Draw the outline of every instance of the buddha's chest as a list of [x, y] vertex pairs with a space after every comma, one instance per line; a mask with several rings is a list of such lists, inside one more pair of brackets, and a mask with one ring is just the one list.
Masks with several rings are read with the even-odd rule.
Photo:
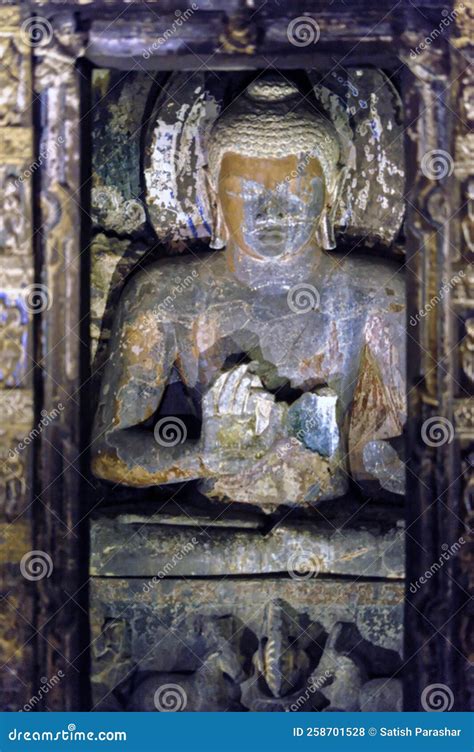
[[199, 383], [204, 387], [213, 381], [219, 373], [235, 364], [252, 360], [258, 363], [264, 383], [271, 389], [277, 389], [282, 382], [289, 382], [292, 387], [306, 391], [318, 385], [345, 381], [353, 369], [361, 351], [365, 316], [361, 315], [343, 316], [341, 311], [333, 309], [322, 310], [320, 301], [312, 301], [310, 297], [293, 302], [281, 297], [264, 303], [230, 302], [209, 308], [197, 317], [188, 333], [188, 346], [191, 358], [197, 366]]

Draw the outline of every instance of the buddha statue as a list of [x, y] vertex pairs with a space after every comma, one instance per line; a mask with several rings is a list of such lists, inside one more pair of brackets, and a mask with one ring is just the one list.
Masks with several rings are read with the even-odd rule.
[[283, 504], [301, 506], [343, 496], [354, 485], [403, 493], [403, 465], [395, 449], [405, 421], [405, 295], [403, 278], [393, 262], [360, 255], [335, 253], [334, 220], [346, 173], [338, 133], [328, 118], [284, 78], [271, 77], [254, 81], [216, 121], [209, 138], [207, 172], [213, 216], [213, 232], [209, 252], [161, 259], [134, 274], [126, 284], [117, 310], [94, 428], [93, 471], [98, 477], [121, 484], [144, 487], [198, 479], [200, 490], [211, 499], [253, 504], [269, 512]]

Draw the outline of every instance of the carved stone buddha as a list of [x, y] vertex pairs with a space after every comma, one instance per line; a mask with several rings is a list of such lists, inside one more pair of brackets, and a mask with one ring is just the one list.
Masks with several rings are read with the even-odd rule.
[[403, 466], [389, 440], [401, 435], [405, 418], [405, 296], [403, 279], [392, 262], [361, 256], [327, 253], [335, 248], [334, 218], [345, 174], [337, 131], [291, 84], [281, 79], [266, 79], [253, 82], [216, 122], [209, 141], [208, 177], [214, 212], [212, 252], [162, 259], [137, 272], [127, 283], [117, 311], [95, 424], [92, 470], [100, 478], [131, 486], [149, 486], [198, 479], [203, 493], [212, 498], [255, 504], [269, 511], [281, 504], [300, 505], [343, 496], [352, 484], [379, 484], [399, 494], [403, 491]]

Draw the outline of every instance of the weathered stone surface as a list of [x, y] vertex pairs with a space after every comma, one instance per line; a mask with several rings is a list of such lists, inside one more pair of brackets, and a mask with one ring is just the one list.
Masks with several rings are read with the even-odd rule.
[[[392, 265], [351, 258], [342, 261], [324, 256], [309, 278], [309, 284], [320, 289], [320, 310], [290, 311], [284, 285], [278, 295], [269, 269], [268, 286], [262, 281], [258, 291], [244, 287], [229, 272], [224, 254], [218, 253], [204, 263], [193, 258], [170, 259], [147, 268], [146, 273], [135, 275], [122, 296], [103, 385], [96, 428], [100, 441], [94, 444], [94, 467], [97, 474], [111, 481], [140, 486], [215, 476], [215, 463], [221, 459], [219, 477], [208, 493], [223, 498], [275, 508], [281, 503], [301, 503], [344, 494], [347, 476], [327, 472], [328, 460], [287, 437], [288, 450], [276, 443], [269, 454], [259, 460], [250, 452], [245, 464], [249, 475], [239, 474], [233, 479], [217, 445], [214, 457], [196, 441], [186, 441], [191, 409], [182, 401], [162, 406], [157, 418], [178, 422], [182, 431], [174, 444], [162, 437], [157, 443], [152, 428], [142, 428], [144, 421], [156, 414], [169, 372], [174, 390], [180, 382], [197, 405], [199, 393], [206, 393], [223, 371], [228, 356], [248, 353], [259, 365], [257, 374], [266, 387], [269, 370], [293, 388], [310, 391], [320, 383], [328, 383], [339, 395], [342, 417], [351, 409], [351, 395], [357, 393], [357, 419], [350, 424], [354, 448], [366, 440], [387, 437], [389, 425], [399, 430], [403, 422], [403, 284]], [[368, 380], [360, 361], [360, 346], [367, 334], [372, 359], [377, 365], [378, 381]], [[370, 395], [373, 388], [377, 389], [376, 413], [369, 425], [363, 409], [364, 394]], [[184, 295], [173, 296], [175, 275], [192, 280]], [[256, 475], [268, 477], [267, 493], [256, 485]], [[377, 420], [385, 418], [382, 437], [377, 434]], [[354, 462], [354, 473], [365, 472], [362, 463]], [[171, 310], [162, 303], [168, 297], [175, 299]], [[392, 348], [388, 354], [385, 345], [388, 331]], [[380, 380], [387, 385], [381, 392], [378, 388]], [[304, 263], [296, 274], [306, 274]], [[179, 363], [179, 375], [171, 364]], [[230, 450], [232, 436], [226, 436]], [[333, 477], [337, 487], [329, 487]], [[378, 331], [384, 342], [376, 340]]]
[[288, 411], [288, 420], [291, 433], [297, 438], [308, 448], [326, 457], [331, 457], [340, 447], [340, 433], [337, 421], [337, 404], [338, 398], [335, 391], [326, 387], [319, 387], [313, 392], [304, 394], [292, 404]]
[[[348, 173], [336, 221], [344, 228], [344, 232], [349, 238], [360, 237], [369, 245], [377, 240], [388, 245], [394, 240], [399, 232], [405, 209], [403, 197], [405, 193], [405, 181], [404, 156], [402, 146], [403, 121], [401, 100], [391, 81], [383, 71], [369, 68], [351, 68], [344, 70], [335, 69], [325, 79], [323, 87], [316, 85], [315, 90], [321, 102], [336, 112], [341, 132], [350, 134], [353, 146], [348, 162]], [[313, 71], [312, 77], [317, 78]]]
[[[366, 685], [368, 676], [381, 673], [390, 676], [401, 666], [400, 656], [396, 651], [373, 645], [361, 635], [356, 624], [339, 622], [331, 630], [320, 662], [317, 668], [318, 676], [328, 677], [319, 690], [329, 701], [329, 705], [324, 709], [330, 711], [358, 711], [363, 709], [361, 705], [362, 691]], [[381, 699], [381, 706], [385, 702], [385, 710], [390, 711], [398, 710], [396, 695], [388, 689]], [[377, 684], [373, 686], [374, 694], [382, 686]], [[390, 679], [381, 680], [388, 686]], [[370, 693], [369, 687], [364, 696], [365, 699]]]
[[[155, 583], [144, 579], [93, 579], [91, 584], [92, 632], [92, 672], [95, 709], [105, 707], [119, 709], [131, 703], [136, 710], [150, 707], [150, 693], [162, 679], [179, 686], [182, 678], [186, 695], [199, 686], [206, 665], [228, 676], [234, 686], [231, 691], [214, 678], [217, 695], [210, 699], [206, 709], [221, 708], [228, 701], [235, 710], [238, 702], [245, 708], [243, 699], [255, 709], [281, 709], [298, 701], [299, 693], [304, 695], [298, 706], [319, 705], [322, 695], [310, 691], [311, 700], [306, 699], [308, 682], [317, 670], [329, 634], [337, 622], [354, 623], [364, 644], [372, 646], [362, 670], [369, 680], [382, 674], [374, 673], [372, 653], [401, 655], [401, 624], [403, 589], [400, 584], [282, 579], [199, 580], [162, 580]], [[141, 685], [151, 674], [153, 681], [141, 689]], [[333, 639], [334, 649], [340, 652], [337, 640]], [[252, 679], [258, 684], [252, 692]]]
[[134, 71], [126, 75], [108, 70], [94, 70], [93, 75], [93, 161], [92, 214], [95, 225], [100, 229], [115, 232], [120, 235], [129, 234], [142, 230], [146, 222], [145, 207], [141, 200], [140, 167], [140, 131], [148, 95], [153, 84], [153, 77]]
[[21, 288], [0, 291], [0, 343], [2, 347], [2, 361], [0, 367], [0, 388], [20, 387], [24, 384], [26, 374], [31, 368], [31, 362], [29, 358], [29, 351], [31, 346], [29, 342], [29, 309]]
[[90, 326], [92, 359], [98, 355], [95, 366], [99, 367], [109, 340], [113, 321], [113, 312], [126, 278], [137, 263], [145, 255], [147, 248], [143, 243], [135, 242], [125, 239], [109, 238], [103, 233], [98, 233], [94, 238], [91, 245], [91, 321]]
[[[319, 85], [317, 73], [309, 72], [316, 98], [323, 109], [335, 123], [344, 146], [349, 169], [336, 219], [339, 233], [362, 238], [369, 245], [378, 240], [390, 245], [399, 231], [404, 211], [403, 199], [405, 178], [402, 133], [401, 103], [398, 95], [387, 76], [380, 70], [360, 68], [348, 71], [338, 71]], [[146, 142], [145, 178], [151, 218], [159, 237], [177, 242], [209, 237], [212, 214], [206, 185], [207, 140], [209, 132], [224, 103], [224, 85], [211, 76], [199, 72], [192, 75], [175, 73], [158, 96], [149, 124]], [[234, 72], [232, 82], [237, 93], [242, 84], [241, 77]]]
[[403, 711], [403, 688], [401, 679], [387, 678], [379, 678], [367, 682], [361, 687], [359, 702], [360, 710], [366, 712], [399, 712]]
[[404, 463], [401, 461], [395, 449], [386, 442], [379, 440], [366, 443], [364, 447], [363, 456], [365, 467], [368, 473], [372, 474], [374, 478], [378, 480], [383, 488], [393, 493], [401, 495], [405, 494], [405, 477], [406, 471]]
[[[2, 616], [2, 628], [0, 632], [0, 706], [2, 711], [19, 711], [30, 697], [33, 660], [30, 626], [34, 618], [33, 583], [28, 581], [21, 573], [20, 564], [22, 557], [32, 549], [30, 520], [24, 515], [13, 524], [2, 522], [0, 528], [1, 561], [0, 580], [0, 608]], [[21, 497], [10, 501], [21, 503]], [[19, 474], [18, 483], [24, 479]]]
[[15, 390], [0, 390], [0, 439], [1, 443], [0, 454], [0, 520], [5, 521], [12, 521], [24, 512], [29, 502], [28, 490], [30, 483], [30, 467], [28, 446], [32, 443], [31, 433], [33, 422], [33, 396], [30, 389], [17, 389]]
[[[344, 261], [325, 253], [336, 248], [335, 221], [350, 157], [341, 134], [285, 77], [273, 75], [253, 81], [216, 120], [209, 133], [196, 135], [196, 122], [206, 117], [209, 131], [211, 117], [204, 93], [194, 120], [185, 107], [183, 112], [194, 124], [180, 134], [198, 150], [207, 139], [207, 187], [212, 218], [211, 248], [226, 251], [153, 263], [131, 279], [121, 296], [102, 384], [93, 442], [93, 471], [103, 479], [131, 486], [161, 485], [184, 480], [201, 480], [201, 491], [210, 498], [258, 506], [270, 513], [282, 505], [303, 506], [343, 496], [349, 489], [349, 479], [364, 483], [368, 474], [361, 457], [365, 442], [399, 437], [405, 421], [404, 316], [404, 283], [395, 266], [352, 256]], [[168, 116], [153, 136], [145, 168], [149, 198], [156, 199], [159, 212], [171, 206], [159, 196], [163, 149], [168, 155], [175, 131], [169, 129]], [[196, 209], [193, 190], [186, 190], [186, 199]], [[177, 185], [168, 197], [176, 204]], [[182, 179], [189, 189], [189, 174]]]
[[176, 72], [157, 98], [154, 109], [148, 123], [145, 145], [144, 174], [147, 205], [151, 221], [159, 238], [169, 243], [176, 249], [183, 249], [191, 241], [210, 238], [211, 211], [207, 187], [207, 179], [205, 167], [207, 163], [207, 142], [210, 129], [220, 110], [224, 84], [217, 79], [212, 82], [207, 74], [201, 71], [193, 74]]
[[[118, 304], [94, 431], [93, 466], [96, 476], [124, 485], [143, 487], [195, 480], [211, 502], [215, 499], [272, 513], [284, 504], [296, 507], [293, 520], [309, 513], [311, 503], [339, 498], [370, 473], [362, 460], [363, 444], [400, 436], [405, 418], [403, 279], [392, 263], [332, 255], [339, 220], [347, 223], [361, 196], [339, 203], [354, 156], [352, 111], [343, 134], [303, 102], [296, 88], [281, 78], [254, 82], [208, 131], [221, 103], [210, 100], [203, 75], [193, 93], [189, 82], [181, 96], [197, 99], [196, 107], [158, 100], [146, 138], [145, 179], [149, 213], [158, 237], [171, 247], [192, 235], [199, 243], [209, 230], [214, 253], [160, 260], [130, 278]], [[126, 516], [107, 515], [92, 524], [93, 683], [97, 709], [168, 710], [157, 699], [163, 687], [180, 687], [175, 700], [188, 710], [358, 710], [363, 684], [398, 671], [400, 665], [402, 583], [338, 580], [337, 575], [396, 578], [403, 577], [402, 536], [397, 525], [324, 526], [285, 523], [262, 535], [258, 525], [244, 531], [206, 525], [165, 524], [130, 513]], [[359, 133], [367, 161], [380, 160], [370, 174], [383, 182], [382, 201], [371, 216], [378, 228], [400, 173], [387, 164], [387, 143], [379, 135], [376, 101], [370, 100], [370, 119]], [[121, 217], [113, 185], [101, 196], [93, 195], [98, 220], [108, 231]], [[101, 268], [101, 300], [114, 283]], [[138, 232], [124, 215], [121, 228], [128, 235]], [[389, 206], [393, 222], [387, 234], [395, 232], [397, 206]], [[171, 157], [192, 152], [190, 163]]]
[[32, 442], [34, 411], [31, 387], [33, 380], [31, 313], [38, 309], [38, 293], [34, 292], [35, 265], [33, 256], [32, 199], [32, 174], [38, 167], [38, 156], [33, 147], [35, 141], [32, 126], [33, 105], [32, 52], [21, 23], [26, 18], [18, 4], [0, 3], [0, 250], [1, 285], [0, 296], [0, 605], [1, 619], [0, 642], [0, 710], [5, 711], [19, 711], [30, 697], [35, 666], [31, 636], [35, 608], [33, 593], [34, 585], [24, 577], [20, 564], [23, 558], [33, 547], [31, 460], [29, 446]]
[[197, 527], [148, 524], [143, 517], [135, 522], [124, 522], [120, 519], [102, 516], [91, 523], [91, 574], [97, 576], [157, 576], [218, 576], [237, 574], [299, 573], [306, 570], [315, 574], [337, 574], [402, 578], [404, 571], [404, 549], [403, 528], [389, 527], [382, 529], [376, 525], [365, 529], [345, 528], [341, 530], [331, 526], [321, 531], [304, 525], [279, 524], [269, 533], [233, 530], [231, 534], [224, 528], [204, 523]]

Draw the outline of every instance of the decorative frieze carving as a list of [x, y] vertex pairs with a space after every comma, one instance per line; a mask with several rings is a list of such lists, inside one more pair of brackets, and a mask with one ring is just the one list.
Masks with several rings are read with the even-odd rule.
[[83, 36], [75, 34], [75, 18], [67, 12], [49, 18], [53, 32], [47, 44], [34, 48], [35, 64], [34, 90], [40, 101], [39, 153], [47, 156], [40, 166], [41, 186], [39, 221], [43, 229], [40, 239], [43, 264], [41, 282], [46, 287], [49, 303], [41, 313], [41, 350], [38, 354], [46, 373], [41, 408], [50, 414], [61, 404], [60, 416], [43, 428], [41, 435], [42, 462], [38, 472], [38, 494], [41, 500], [43, 517], [48, 521], [38, 527], [37, 548], [47, 551], [54, 564], [54, 575], [43, 580], [38, 594], [37, 627], [39, 634], [38, 662], [45, 677], [63, 671], [64, 679], [48, 693], [47, 706], [50, 710], [80, 709], [83, 699], [78, 687], [80, 674], [72, 664], [79, 655], [85, 655], [79, 645], [86, 632], [79, 628], [78, 612], [83, 613], [70, 595], [79, 592], [81, 583], [80, 552], [82, 544], [79, 525], [83, 514], [80, 509], [81, 453], [81, 390], [79, 353], [82, 348], [80, 337], [81, 305], [81, 228], [82, 224], [80, 163], [81, 153], [80, 94], [82, 76], [76, 65], [76, 57], [81, 54]]
[[461, 180], [468, 178], [474, 174], [474, 133], [466, 133], [457, 136], [455, 146], [455, 163], [454, 168], [456, 176]]
[[470, 317], [465, 322], [466, 334], [460, 346], [461, 366], [464, 373], [471, 385], [474, 386], [474, 318]]
[[25, 302], [20, 290], [13, 291], [0, 291], [0, 345], [2, 352], [2, 360], [0, 366], [0, 387], [19, 387], [23, 385], [28, 367], [28, 336], [29, 328], [28, 313]]
[[2, 287], [0, 291], [0, 482], [0, 566], [3, 627], [0, 643], [0, 706], [2, 710], [19, 711], [31, 695], [33, 667], [30, 625], [33, 621], [33, 594], [30, 584], [21, 574], [20, 563], [23, 555], [33, 548], [32, 539], [30, 454], [24, 442], [31, 433], [33, 420], [33, 397], [29, 387], [32, 383], [31, 364], [28, 359], [29, 316], [22, 289], [33, 282], [30, 171], [33, 155], [31, 121], [31, 52], [21, 31], [21, 14], [18, 6], [1, 4], [0, 9], [0, 264], [2, 271]]
[[474, 276], [473, 272], [474, 248], [474, 136], [472, 132], [474, 83], [473, 65], [474, 57], [474, 8], [472, 3], [457, 0], [454, 7], [456, 17], [452, 42], [454, 51], [451, 57], [452, 69], [452, 79], [455, 83], [452, 93], [452, 106], [458, 116], [454, 119], [455, 149], [455, 167], [457, 207], [456, 220], [459, 224], [459, 231], [452, 236], [459, 241], [459, 264], [466, 272], [460, 294], [455, 299], [456, 304], [453, 328], [459, 331], [459, 317], [464, 321], [464, 335], [458, 344], [457, 353], [463, 377], [454, 383], [454, 393], [460, 396], [455, 403], [454, 413], [462, 456], [456, 455], [454, 468], [453, 487], [457, 490], [456, 505], [453, 509], [462, 526], [465, 544], [462, 548], [457, 564], [460, 570], [459, 583], [464, 594], [459, 611], [457, 638], [459, 642], [459, 650], [465, 657], [463, 668], [465, 678], [462, 684], [463, 705], [466, 709], [474, 707], [474, 679], [472, 666], [474, 622], [469, 596], [474, 593], [474, 557], [473, 534], [474, 511], [473, 507], [474, 489], [474, 397], [467, 398], [466, 394], [474, 394]]
[[1, 6], [0, 11], [0, 56], [2, 63], [0, 70], [0, 126], [17, 126], [29, 124], [31, 118], [30, 104], [31, 98], [31, 80], [29, 50], [20, 29], [20, 17], [18, 8], [13, 6]]
[[28, 476], [28, 450], [24, 443], [25, 438], [30, 433], [33, 419], [33, 396], [31, 390], [0, 390], [0, 518], [9, 521], [14, 519], [23, 512], [27, 504]]
[[[385, 670], [386, 680], [401, 667], [403, 587], [400, 583], [323, 581], [312, 577], [298, 582], [292, 579], [193, 579], [192, 586], [184, 579], [159, 580], [155, 583], [143, 579], [91, 578], [92, 671], [93, 705], [95, 710], [161, 711], [160, 688], [169, 683], [179, 687], [179, 695], [187, 710], [281, 711], [324, 709], [361, 710], [362, 686]], [[391, 695], [392, 706], [384, 709], [395, 710], [401, 694], [398, 686]]]
[[454, 417], [457, 435], [461, 440], [474, 441], [474, 398], [467, 398], [463, 399], [456, 399], [454, 406]]

